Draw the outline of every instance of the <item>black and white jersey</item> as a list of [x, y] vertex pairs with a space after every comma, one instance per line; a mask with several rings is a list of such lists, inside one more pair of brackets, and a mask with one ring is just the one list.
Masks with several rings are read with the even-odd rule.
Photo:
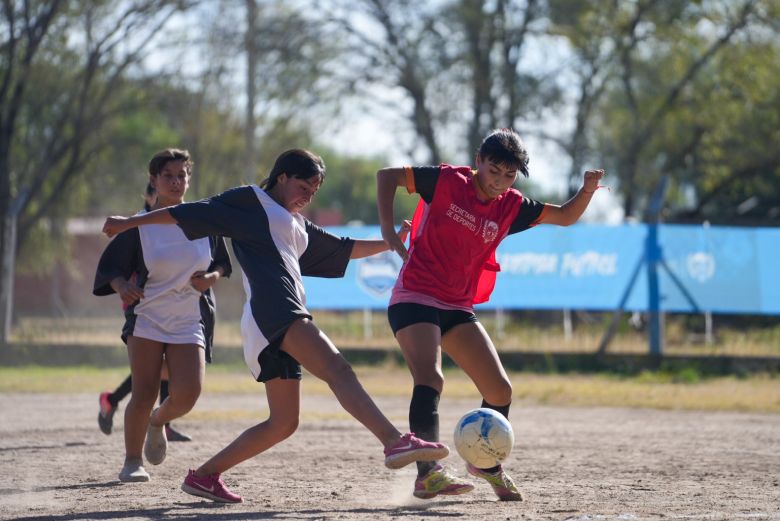
[[206, 347], [209, 360], [214, 322], [214, 297], [211, 289], [202, 294], [193, 288], [189, 280], [195, 271], [209, 271], [221, 266], [224, 276], [230, 276], [231, 266], [224, 239], [215, 237], [203, 238], [197, 241], [188, 241], [180, 228], [174, 225], [150, 225], [132, 229], [117, 235], [106, 248], [99, 262], [93, 289], [94, 295], [106, 295], [115, 293], [109, 282], [117, 277], [132, 280], [144, 290], [144, 298], [125, 309], [126, 320], [122, 335], [124, 341], [131, 335], [166, 343], [181, 344], [193, 343]]
[[232, 189], [211, 198], [170, 208], [171, 213], [188, 238], [195, 239], [210, 235], [219, 235], [231, 238], [235, 256], [242, 268], [246, 299], [241, 324], [245, 360], [255, 378], [260, 376], [259, 354], [270, 343], [282, 337], [292, 322], [297, 319], [311, 316], [305, 305], [305, 294], [302, 275], [333, 278], [343, 277], [355, 242], [351, 239], [334, 236], [297, 214], [291, 213], [275, 201], [260, 187], [252, 185]]

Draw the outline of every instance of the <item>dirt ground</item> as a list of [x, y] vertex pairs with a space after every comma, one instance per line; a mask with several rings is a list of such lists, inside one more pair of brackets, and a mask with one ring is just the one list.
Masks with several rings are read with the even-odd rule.
[[[516, 403], [511, 414], [517, 443], [505, 466], [521, 485], [527, 500], [521, 503], [498, 503], [485, 483], [478, 483], [474, 492], [463, 496], [425, 501], [412, 498], [413, 466], [394, 472], [383, 467], [379, 442], [343, 412], [332, 396], [305, 396], [300, 429], [291, 439], [225, 474], [227, 484], [246, 499], [241, 505], [218, 505], [183, 493], [179, 488], [187, 469], [198, 465], [265, 414], [265, 398], [259, 390], [257, 395], [204, 395], [194, 411], [176, 424], [196, 438], [192, 443], [170, 444], [167, 460], [159, 467], [145, 466], [152, 476], [150, 483], [122, 484], [116, 479], [123, 457], [122, 414], [117, 414], [114, 434], [105, 437], [96, 426], [96, 394], [59, 395], [0, 394], [0, 519], [69, 521], [90, 519], [153, 520], [395, 520], [479, 519], [502, 520], [642, 520], [647, 519], [780, 520], [780, 414], [711, 413], [601, 408], [562, 408]], [[445, 400], [440, 405], [443, 440], [451, 444], [451, 428], [462, 413], [476, 405], [471, 401]], [[406, 425], [406, 399], [380, 398], [376, 401], [398, 426]], [[465, 476], [462, 463], [454, 453], [444, 462]]]

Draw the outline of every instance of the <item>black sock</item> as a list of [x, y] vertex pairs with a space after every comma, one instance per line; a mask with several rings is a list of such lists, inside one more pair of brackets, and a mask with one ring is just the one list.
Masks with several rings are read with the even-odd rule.
[[160, 384], [159, 402], [161, 405], [168, 396], [169, 396], [169, 392], [168, 381], [166, 380], [162, 380], [161, 379]]
[[508, 415], [511, 404], [511, 401], [509, 404], [502, 406], [498, 406], [490, 404], [483, 399], [481, 406], [483, 408], [488, 408], [496, 411], [502, 414], [508, 421]]
[[[502, 406], [497, 406], [490, 404], [483, 399], [481, 407], [484, 408], [488, 408], [496, 411], [502, 414], [508, 421], [508, 415], [511, 404], [511, 401], [509, 404]], [[484, 469], [480, 469], [489, 473], [494, 473], [502, 469], [500, 464], [490, 468]]]
[[[409, 422], [411, 431], [415, 433], [415, 436], [423, 440], [435, 442], [439, 441], [439, 423], [438, 406], [440, 393], [431, 387], [424, 385], [417, 385], [414, 387], [409, 412]], [[436, 461], [426, 461], [424, 462], [417, 462], [418, 472], [418, 477], [426, 474], [436, 465]]]
[[[160, 402], [160, 406], [169, 395], [169, 384], [168, 380], [161, 380], [160, 383], [159, 404]], [[167, 422], [166, 425], [170, 425]]]
[[129, 376], [119, 385], [115, 391], [108, 396], [108, 400], [111, 405], [116, 408], [121, 400], [125, 398], [132, 390], [132, 382], [131, 375], [127, 375]]

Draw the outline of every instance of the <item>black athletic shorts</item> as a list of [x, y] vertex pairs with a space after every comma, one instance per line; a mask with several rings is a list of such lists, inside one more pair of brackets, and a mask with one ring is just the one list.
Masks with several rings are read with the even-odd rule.
[[422, 322], [434, 324], [439, 326], [442, 336], [454, 327], [460, 324], [474, 322], [479, 322], [476, 316], [473, 312], [458, 310], [444, 310], [430, 306], [414, 303], [399, 303], [389, 306], [388, 311], [388, 317], [390, 325], [394, 335], [400, 330], [411, 325]]
[[261, 370], [260, 374], [257, 379], [258, 382], [266, 382], [275, 378], [302, 380], [302, 372], [300, 363], [293, 357], [287, 353], [281, 350], [281, 344], [284, 337], [283, 335], [276, 340], [270, 343], [258, 356], [258, 360]]

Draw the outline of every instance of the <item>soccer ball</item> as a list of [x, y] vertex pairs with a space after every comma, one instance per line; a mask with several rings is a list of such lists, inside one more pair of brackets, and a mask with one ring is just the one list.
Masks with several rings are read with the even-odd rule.
[[464, 460], [478, 468], [488, 468], [496, 466], [508, 456], [512, 449], [514, 442], [514, 434], [510, 423], [503, 415], [491, 409], [485, 408], [479, 408], [468, 412], [457, 422], [454, 433], [454, 441], [457, 452]]

